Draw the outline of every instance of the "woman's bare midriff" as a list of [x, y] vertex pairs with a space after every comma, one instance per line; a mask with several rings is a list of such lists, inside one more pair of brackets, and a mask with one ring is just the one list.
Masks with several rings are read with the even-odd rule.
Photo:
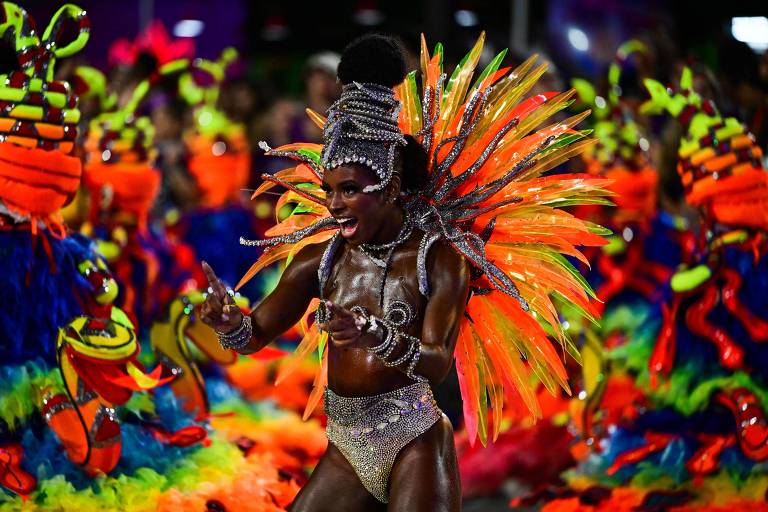
[[[336, 347], [332, 343], [329, 347], [328, 381], [330, 389], [341, 396], [352, 397], [376, 395], [406, 386], [413, 383], [402, 371], [384, 365], [380, 359], [363, 348]], [[371, 314], [381, 318], [385, 313], [379, 305], [379, 289], [383, 271], [359, 250], [342, 245], [334, 259], [334, 267], [325, 289], [325, 298], [349, 310], [354, 306], [363, 306]], [[400, 300], [408, 303], [416, 314], [406, 332], [420, 338], [426, 304], [426, 300], [419, 292], [416, 271], [417, 252], [421, 234], [417, 232], [412, 235], [406, 243], [395, 251], [387, 279], [385, 291], [385, 308], [392, 300]]]

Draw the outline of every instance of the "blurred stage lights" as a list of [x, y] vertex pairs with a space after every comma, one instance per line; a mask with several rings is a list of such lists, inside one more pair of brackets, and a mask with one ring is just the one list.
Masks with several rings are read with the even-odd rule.
[[602, 109], [606, 108], [607, 104], [606, 100], [601, 96], [596, 96], [594, 101], [595, 105], [598, 109]]
[[282, 41], [288, 37], [289, 30], [282, 15], [278, 14], [268, 17], [261, 32], [262, 39], [272, 42]]
[[460, 9], [454, 12], [454, 17], [457, 24], [462, 27], [472, 27], [478, 25], [478, 17], [475, 11], [467, 9]]
[[212, 146], [212, 154], [215, 156], [219, 156], [223, 155], [226, 151], [227, 148], [226, 145], [223, 141], [216, 141]]
[[575, 27], [570, 27], [567, 32], [567, 37], [570, 44], [575, 50], [583, 52], [589, 50], [589, 40], [585, 32], [580, 29]]
[[175, 37], [193, 38], [199, 36], [202, 32], [204, 28], [204, 24], [203, 21], [194, 19], [183, 19], [176, 23], [173, 29], [173, 33]]
[[731, 33], [735, 39], [748, 45], [756, 52], [762, 52], [768, 49], [768, 18], [760, 15], [755, 17], [733, 17], [731, 20]]
[[378, 9], [376, 2], [371, 0], [361, 0], [358, 4], [353, 14], [353, 17], [356, 23], [365, 26], [375, 26], [381, 24], [384, 20], [385, 17], [382, 11]]

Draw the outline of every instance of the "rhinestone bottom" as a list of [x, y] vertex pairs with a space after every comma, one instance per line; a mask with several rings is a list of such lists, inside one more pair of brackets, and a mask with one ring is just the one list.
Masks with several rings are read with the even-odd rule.
[[374, 497], [383, 503], [388, 503], [388, 488], [389, 476], [399, 451], [414, 439], [428, 430], [439, 420], [442, 414], [435, 401], [429, 385], [423, 381], [409, 386], [376, 396], [348, 398], [337, 395], [327, 388], [325, 392], [325, 411], [328, 418], [326, 433], [329, 441], [337, 447], [353, 467], [363, 485]]

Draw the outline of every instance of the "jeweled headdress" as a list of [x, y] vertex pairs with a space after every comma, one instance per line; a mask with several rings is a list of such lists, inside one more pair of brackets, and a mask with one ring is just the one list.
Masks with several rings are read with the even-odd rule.
[[363, 165], [374, 171], [380, 180], [379, 184], [364, 188], [364, 193], [380, 190], [388, 184], [395, 170], [395, 154], [397, 145], [405, 145], [406, 141], [399, 127], [398, 120], [401, 105], [392, 88], [376, 84], [354, 82], [344, 87], [340, 98], [330, 107], [328, 117], [323, 130], [324, 147], [321, 156], [321, 163], [327, 170], [346, 164], [355, 163]]

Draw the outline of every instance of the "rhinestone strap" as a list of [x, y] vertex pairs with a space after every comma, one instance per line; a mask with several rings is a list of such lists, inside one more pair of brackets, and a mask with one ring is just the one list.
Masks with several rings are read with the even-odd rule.
[[233, 331], [226, 333], [216, 331], [220, 345], [226, 349], [240, 350], [246, 347], [250, 341], [252, 336], [252, 321], [249, 315], [243, 315], [240, 325]]
[[421, 353], [421, 341], [417, 339], [415, 343], [415, 350], [412, 357], [410, 362], [406, 370], [406, 376], [417, 382], [424, 382], [428, 379], [414, 373], [417, 365], [419, 361]]

